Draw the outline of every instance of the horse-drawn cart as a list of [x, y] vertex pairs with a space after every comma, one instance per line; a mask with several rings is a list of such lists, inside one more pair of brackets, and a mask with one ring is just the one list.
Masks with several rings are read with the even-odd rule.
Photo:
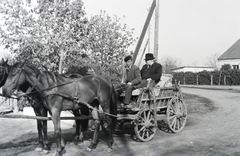
[[[167, 128], [172, 132], [176, 133], [181, 131], [184, 127], [186, 123], [187, 115], [187, 109], [185, 104], [183, 101], [181, 91], [179, 85], [174, 85], [171, 87], [167, 87], [159, 88], [161, 87], [148, 88], [144, 88], [138, 89], [133, 91], [132, 98], [132, 102], [136, 103], [136, 107], [134, 110], [122, 108], [118, 108], [118, 125], [117, 123], [118, 128], [121, 128], [125, 122], [131, 122], [134, 126], [134, 130], [137, 137], [139, 139], [142, 141], [150, 141], [154, 136], [156, 132], [157, 127], [161, 127], [164, 125], [158, 125], [164, 123], [166, 128]], [[160, 118], [163, 122], [158, 122]], [[124, 98], [123, 94], [120, 98]]]

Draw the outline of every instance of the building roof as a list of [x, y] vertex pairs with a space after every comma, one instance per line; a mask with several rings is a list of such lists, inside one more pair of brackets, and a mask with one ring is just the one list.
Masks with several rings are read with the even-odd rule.
[[202, 68], [211, 69], [215, 67], [210, 67], [196, 66], [183, 66], [181, 67], [180, 67], [172, 69], [173, 70], [175, 70], [187, 68], [195, 68], [193, 69]]
[[218, 60], [222, 60], [235, 59], [240, 59], [240, 39], [238, 39], [231, 47], [218, 58]]

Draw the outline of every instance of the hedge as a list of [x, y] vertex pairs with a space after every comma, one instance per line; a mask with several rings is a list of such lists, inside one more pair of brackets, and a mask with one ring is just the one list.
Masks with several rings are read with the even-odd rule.
[[198, 85], [211, 85], [211, 76], [212, 78], [212, 84], [215, 85], [240, 85], [240, 70], [236, 69], [228, 69], [230, 70], [218, 71], [214, 71], [210, 72], [206, 71], [196, 72], [198, 73], [190, 72], [183, 72], [173, 73], [173, 81], [180, 81], [181, 84]]

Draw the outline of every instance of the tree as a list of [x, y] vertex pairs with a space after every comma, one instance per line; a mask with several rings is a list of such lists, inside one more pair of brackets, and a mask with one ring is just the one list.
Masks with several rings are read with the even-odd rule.
[[222, 65], [222, 66], [220, 70], [221, 71], [227, 71], [231, 69], [231, 65], [229, 64], [226, 64]]
[[164, 56], [161, 60], [161, 65], [162, 63], [164, 73], [168, 74], [169, 72], [170, 74], [172, 69], [180, 66], [181, 62], [181, 61], [178, 60], [178, 59], [170, 57], [171, 56]]
[[211, 54], [207, 59], [207, 63], [206, 64], [211, 67], [214, 67], [214, 69], [217, 69], [217, 64], [218, 60], [217, 59], [219, 56], [219, 54], [215, 53], [216, 54]]
[[126, 24], [121, 24], [121, 19], [115, 16], [111, 17], [104, 12], [87, 19], [83, 7], [83, 2], [80, 0], [71, 1], [65, 0], [55, 2], [50, 0], [38, 1], [38, 5], [34, 8], [29, 6], [29, 4], [21, 0], [11, 0], [13, 1], [4, 0], [0, 7], [1, 14], [5, 20], [0, 29], [0, 37], [1, 43], [13, 53], [15, 54], [17, 60], [27, 60], [31, 63], [41, 67], [42, 65], [53, 71], [59, 71], [60, 74], [63, 69], [76, 65], [82, 65], [93, 66], [98, 74], [102, 75], [111, 80], [116, 77], [119, 77], [119, 66], [122, 62], [122, 58], [127, 52], [127, 48], [136, 40], [132, 38], [133, 29], [129, 29]]
[[58, 70], [60, 63], [66, 56], [77, 50], [81, 52], [85, 43], [85, 38], [83, 37], [86, 29], [87, 24], [87, 20], [85, 17], [85, 12], [82, 8], [84, 3], [80, 0], [73, 1], [72, 3], [54, 3], [54, 1], [38, 1], [37, 7], [33, 8], [28, 7], [28, 3], [24, 3], [24, 1], [20, 0], [13, 0], [11, 1], [5, 0], [1, 5], [0, 9], [4, 19], [5, 19], [4, 23], [1, 28], [0, 32], [1, 36], [1, 43], [5, 45], [5, 47], [10, 49], [12, 53], [14, 53], [18, 61], [19, 60], [28, 59], [30, 62], [39, 66], [43, 65], [54, 71]]
[[91, 52], [91, 59], [92, 57], [102, 70], [98, 70], [96, 71], [101, 71], [100, 75], [104, 75], [111, 80], [113, 75], [117, 76], [115, 77], [120, 77], [119, 73], [121, 69], [120, 66], [122, 63], [122, 59], [128, 52], [127, 50], [129, 46], [135, 42], [135, 40], [133, 37], [133, 29], [129, 29], [126, 24], [121, 24], [121, 19], [116, 16], [110, 17], [106, 12], [102, 11], [99, 15], [94, 15], [96, 16], [91, 17], [90, 22], [89, 20], [90, 30], [88, 36], [89, 49]]

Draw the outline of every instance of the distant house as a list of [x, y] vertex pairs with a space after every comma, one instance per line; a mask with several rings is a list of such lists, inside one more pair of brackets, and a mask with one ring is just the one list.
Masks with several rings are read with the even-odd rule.
[[196, 72], [194, 73], [200, 72], [205, 70], [206, 71], [214, 71], [214, 67], [206, 67], [192, 66], [185, 66], [181, 67], [172, 69], [172, 72]]
[[218, 58], [218, 62], [217, 65], [219, 69], [223, 66], [222, 65], [226, 64], [230, 64], [231, 65], [233, 69], [239, 69], [240, 63], [240, 39], [238, 39], [231, 47]]

